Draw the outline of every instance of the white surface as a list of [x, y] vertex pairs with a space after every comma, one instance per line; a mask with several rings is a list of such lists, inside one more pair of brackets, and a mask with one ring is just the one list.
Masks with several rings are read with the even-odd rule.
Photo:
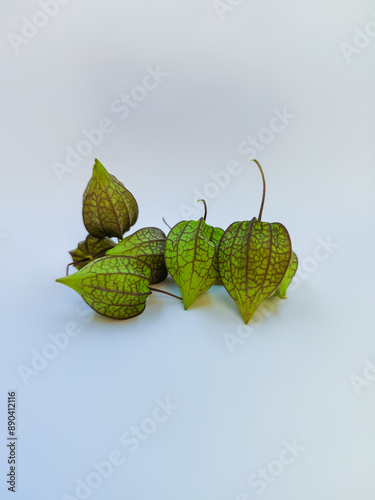
[[[210, 0], [155, 1], [73, 0], [16, 54], [7, 39], [8, 32], [20, 33], [23, 15], [30, 19], [39, 8], [37, 2], [4, 1], [1, 8], [2, 101], [0, 210], [1, 294], [1, 499], [10, 497], [4, 478], [7, 471], [5, 441], [7, 391], [15, 389], [18, 395], [18, 483], [16, 499], [45, 500], [76, 498], [76, 479], [84, 480], [94, 471], [92, 463], [107, 460], [113, 449], [121, 451], [124, 461], [89, 497], [96, 500], [149, 499], [270, 500], [374, 500], [375, 381], [368, 381], [356, 395], [350, 376], [362, 376], [366, 358], [375, 363], [373, 308], [374, 262], [374, 38], [347, 63], [339, 44], [353, 42], [355, 31], [373, 21], [371, 1], [266, 2], [258, 0], [242, 2], [220, 20]], [[238, 330], [241, 320], [235, 303], [217, 286], [185, 312], [176, 300], [152, 295], [142, 316], [126, 322], [109, 321], [89, 312], [78, 295], [53, 281], [64, 274], [70, 251], [86, 235], [81, 219], [81, 197], [96, 157], [136, 195], [142, 213], [135, 229], [149, 225], [163, 226], [163, 215], [172, 225], [182, 218], [180, 204], [190, 205], [211, 180], [209, 173], [223, 170], [229, 161], [238, 161], [243, 171], [209, 203], [208, 222], [225, 228], [234, 220], [245, 220], [257, 215], [261, 196], [261, 179], [254, 165], [237, 149], [240, 143], [269, 125], [275, 111], [285, 108], [296, 117], [256, 155], [266, 173], [268, 190], [263, 220], [283, 222], [288, 228], [302, 267], [313, 269], [318, 237], [340, 244], [290, 292], [288, 297], [252, 331]], [[108, 116], [116, 129], [59, 183], [50, 164], [64, 161], [65, 146], [76, 146], [83, 138], [81, 130], [94, 128]], [[70, 322], [77, 323], [82, 332], [25, 386], [19, 372], [19, 365], [31, 366], [33, 348], [39, 351]], [[170, 75], [123, 121], [110, 109], [113, 102], [142, 82], [147, 68], [159, 66]], [[168, 398], [179, 406], [134, 453], [120, 436], [153, 415], [157, 399]], [[269, 466], [294, 438], [305, 449], [260, 496], [247, 479], [260, 468]], [[225, 334], [250, 336], [230, 352], [225, 341]], [[177, 290], [171, 282], [162, 288]]]

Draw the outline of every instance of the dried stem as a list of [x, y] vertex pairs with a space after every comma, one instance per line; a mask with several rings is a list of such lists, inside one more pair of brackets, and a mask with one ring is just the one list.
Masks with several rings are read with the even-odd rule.
[[170, 225], [166, 222], [165, 218], [163, 217], [162, 219], [166, 226], [171, 230], [172, 229]]
[[266, 189], [266, 183], [264, 173], [262, 168], [258, 161], [255, 159], [251, 160], [254, 161], [257, 165], [261, 173], [263, 182], [263, 194], [262, 201], [258, 218], [259, 221], [261, 221], [264, 205], [265, 201]]
[[91, 260], [87, 258], [86, 258], [84, 259], [83, 259], [69, 263], [67, 266], [66, 271], [66, 276], [70, 275], [69, 274], [69, 267], [73, 265], [74, 265], [87, 261]]
[[149, 288], [150, 290], [156, 292], [162, 293], [170, 296], [180, 300], [184, 300], [180, 297], [170, 293], [156, 288], [150, 287]]
[[207, 205], [205, 200], [204, 199], [200, 199], [196, 201], [201, 202], [203, 202], [205, 209], [204, 217], [204, 221], [206, 221], [207, 215]]

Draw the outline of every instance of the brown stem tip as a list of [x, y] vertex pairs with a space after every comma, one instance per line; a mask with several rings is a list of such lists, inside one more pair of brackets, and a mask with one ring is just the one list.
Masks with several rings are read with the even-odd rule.
[[150, 290], [154, 292], [157, 292], [165, 294], [177, 299], [182, 300], [183, 300], [182, 297], [180, 297], [170, 293], [163, 290], [157, 289], [158, 288], [149, 287]]
[[196, 201], [201, 202], [203, 202], [205, 210], [204, 217], [204, 221], [206, 221], [207, 215], [207, 205], [205, 200], [204, 199], [200, 199]]
[[162, 219], [165, 225], [171, 230], [172, 228], [171, 227], [167, 222], [164, 217]]
[[255, 159], [254, 159], [250, 161], [254, 161], [257, 165], [261, 173], [263, 182], [263, 194], [262, 201], [258, 218], [259, 221], [261, 221], [264, 205], [265, 201], [266, 189], [266, 183], [264, 173], [262, 168], [258, 161]]
[[69, 267], [73, 265], [75, 265], [86, 261], [90, 261], [88, 260], [90, 259], [86, 258], [84, 259], [83, 259], [69, 263], [67, 266], [66, 271], [66, 276], [70, 275], [69, 274]]

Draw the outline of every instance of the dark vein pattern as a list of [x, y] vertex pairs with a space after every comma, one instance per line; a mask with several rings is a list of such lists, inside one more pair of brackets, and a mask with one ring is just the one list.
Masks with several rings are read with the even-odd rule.
[[168, 273], [165, 263], [164, 257], [166, 244], [166, 235], [160, 229], [153, 227], [139, 229], [133, 234], [125, 238], [106, 254], [108, 255], [117, 255], [134, 256], [148, 264], [151, 268], [152, 271], [150, 279], [150, 284], [154, 284], [163, 281], [167, 277]]
[[274, 293], [281, 283], [287, 271], [291, 257], [291, 242], [287, 229], [281, 224], [260, 222], [254, 217], [252, 221], [236, 222], [230, 225], [224, 234], [219, 245], [218, 257], [220, 277], [227, 291], [236, 302], [240, 309], [243, 318], [246, 324], [250, 320], [259, 304], [265, 299]]
[[297, 271], [298, 267], [298, 260], [297, 255], [293, 252], [292, 251], [292, 256], [289, 265], [288, 269], [280, 285], [277, 290], [276, 289], [275, 295], [282, 299], [286, 299], [286, 295], [287, 289], [292, 281]]
[[142, 313], [145, 308], [147, 298], [150, 294], [149, 285], [149, 279], [151, 275], [151, 269], [147, 264], [134, 257], [106, 256], [87, 264], [83, 269], [72, 275], [56, 280], [70, 287], [80, 294], [90, 307], [100, 314], [104, 316], [116, 319], [126, 319], [134, 317]]
[[166, 244], [165, 257], [166, 266], [169, 272], [176, 282], [181, 292], [184, 304], [186, 310], [195, 300], [198, 296], [208, 290], [219, 278], [217, 255], [217, 243], [224, 232], [219, 228], [214, 228], [206, 224], [203, 218], [198, 221], [183, 221], [174, 226], [168, 235]]
[[[215, 243], [217, 256], [214, 263], [215, 269], [216, 269], [218, 274], [219, 274], [218, 255], [218, 250], [221, 239], [224, 233], [224, 230], [218, 227], [214, 227], [213, 229], [214, 229], [212, 236], [212, 241]], [[217, 281], [213, 284], [218, 285], [223, 285], [220, 275]]]
[[97, 238], [89, 234], [85, 240], [79, 243], [77, 249], [73, 250], [69, 252], [74, 262], [79, 261], [85, 260], [85, 262], [79, 262], [73, 266], [79, 270], [85, 266], [91, 261], [97, 258], [104, 256], [109, 249], [113, 248], [116, 244], [114, 241], [108, 238]]
[[96, 159], [93, 171], [93, 175], [87, 186], [83, 196], [83, 218], [84, 224], [88, 232], [97, 238], [110, 237], [116, 237], [121, 239], [123, 235], [137, 221], [138, 215], [138, 206], [134, 197], [115, 176], [109, 174], [102, 164]]

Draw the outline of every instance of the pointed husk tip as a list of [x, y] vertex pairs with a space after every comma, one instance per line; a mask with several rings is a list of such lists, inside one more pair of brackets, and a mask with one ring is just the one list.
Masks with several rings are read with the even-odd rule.
[[61, 278], [54, 280], [59, 283], [66, 284], [66, 283], [68, 276], [66, 276]]
[[101, 162], [97, 159], [95, 159], [95, 161], [93, 169], [93, 173], [98, 174], [103, 174], [108, 175], [108, 173], [107, 171]]

